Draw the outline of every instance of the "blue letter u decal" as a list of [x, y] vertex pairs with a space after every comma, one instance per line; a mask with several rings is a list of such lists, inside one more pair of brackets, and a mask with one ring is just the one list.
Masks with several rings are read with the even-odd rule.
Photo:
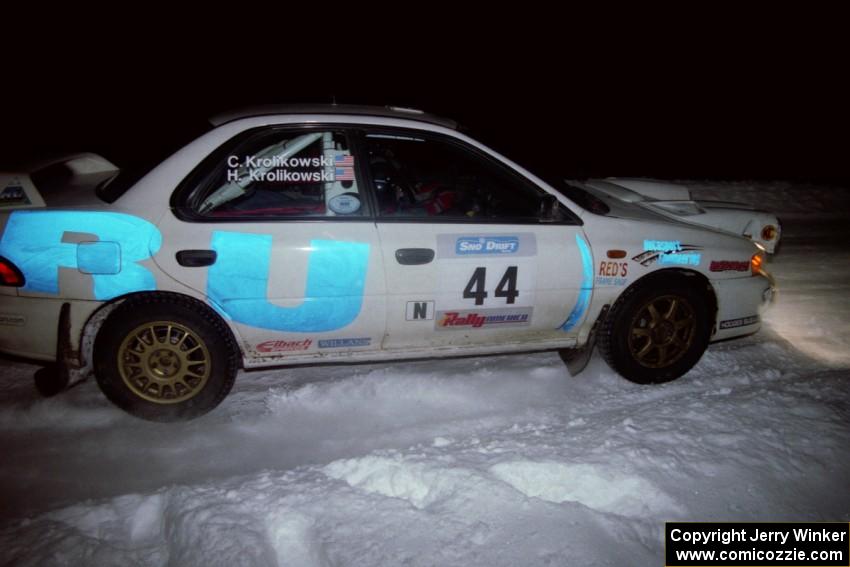
[[355, 320], [362, 306], [370, 248], [368, 244], [327, 240], [311, 240], [303, 304], [296, 307], [281, 307], [268, 302], [267, 293], [272, 245], [272, 235], [214, 231], [211, 246], [217, 253], [217, 261], [209, 268], [207, 290], [208, 296], [225, 315], [240, 323], [260, 328], [288, 332], [325, 332], [343, 328]]

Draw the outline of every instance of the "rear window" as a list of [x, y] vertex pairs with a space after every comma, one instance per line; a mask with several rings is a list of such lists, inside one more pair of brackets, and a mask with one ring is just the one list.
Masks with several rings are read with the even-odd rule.
[[73, 176], [69, 168], [62, 163], [57, 163], [33, 172], [30, 176], [33, 183], [38, 189], [43, 196], [48, 196], [61, 190], [66, 186]]
[[149, 164], [151, 165], [132, 168], [129, 170], [122, 170], [114, 176], [107, 179], [101, 182], [96, 186], [95, 193], [98, 198], [107, 203], [112, 203], [122, 196], [125, 192], [150, 171], [157, 164]]

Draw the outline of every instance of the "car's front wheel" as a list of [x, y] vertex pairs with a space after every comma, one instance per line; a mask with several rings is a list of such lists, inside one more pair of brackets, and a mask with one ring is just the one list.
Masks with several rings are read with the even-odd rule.
[[618, 299], [608, 316], [599, 336], [600, 352], [611, 367], [626, 379], [638, 383], [659, 383], [674, 380], [689, 371], [699, 360], [706, 349], [710, 338], [710, 321], [709, 304], [704, 293], [691, 278], [677, 278], [664, 284], [658, 280], [629, 289]]
[[95, 376], [101, 389], [108, 399], [126, 411], [141, 418], [156, 421], [173, 421], [189, 419], [202, 415], [217, 406], [231, 389], [237, 370], [236, 348], [229, 331], [219, 317], [201, 303], [189, 298], [173, 294], [156, 294], [133, 297], [126, 300], [113, 311], [98, 332], [94, 350]]

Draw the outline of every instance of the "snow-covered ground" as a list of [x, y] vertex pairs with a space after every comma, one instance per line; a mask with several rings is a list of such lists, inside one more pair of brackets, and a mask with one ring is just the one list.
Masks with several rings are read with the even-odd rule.
[[342, 367], [321, 367], [241, 373], [231, 396], [212, 414], [190, 423], [165, 425], [141, 422], [111, 407], [91, 380], [53, 399], [38, 399], [31, 381], [34, 365], [0, 360], [0, 565], [293, 565], [297, 566], [450, 565], [662, 565], [663, 521], [850, 520], [850, 192], [792, 185], [742, 183], [694, 187], [695, 195], [763, 204], [785, 219], [782, 246], [769, 266], [780, 282], [781, 294], [759, 335], [711, 346], [699, 365], [682, 380], [645, 388], [622, 380], [595, 356], [583, 374], [572, 378], [554, 353]]

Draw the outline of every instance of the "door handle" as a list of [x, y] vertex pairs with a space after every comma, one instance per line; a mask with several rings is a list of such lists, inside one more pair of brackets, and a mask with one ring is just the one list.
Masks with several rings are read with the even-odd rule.
[[181, 266], [190, 267], [201, 267], [213, 265], [217, 258], [217, 252], [214, 250], [181, 250], [176, 253], [176, 260]]
[[435, 254], [434, 250], [426, 248], [402, 248], [395, 251], [395, 256], [398, 263], [404, 265], [421, 265], [429, 263], [434, 259]]

